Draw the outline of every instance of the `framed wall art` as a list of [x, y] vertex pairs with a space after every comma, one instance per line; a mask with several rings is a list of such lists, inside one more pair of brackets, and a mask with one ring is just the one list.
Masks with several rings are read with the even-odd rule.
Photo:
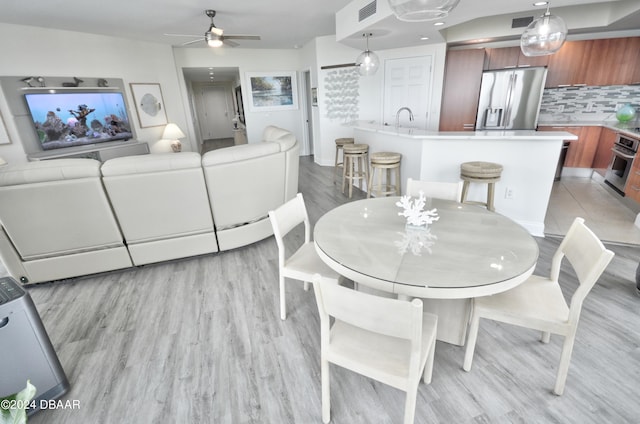
[[167, 124], [167, 119], [160, 84], [156, 83], [130, 83], [130, 87], [132, 92], [141, 129], [142, 128], [161, 126]]
[[296, 73], [291, 71], [285, 72], [246, 72], [247, 84], [250, 90], [250, 102], [249, 107], [252, 112], [285, 110], [293, 110], [298, 109], [297, 88]]
[[313, 87], [312, 89], [311, 87], [312, 99], [312, 106], [318, 106], [318, 100], [317, 87]]

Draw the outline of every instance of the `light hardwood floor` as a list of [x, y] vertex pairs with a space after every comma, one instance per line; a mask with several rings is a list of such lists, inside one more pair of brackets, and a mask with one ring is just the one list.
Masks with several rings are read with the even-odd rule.
[[[277, 250], [273, 237], [233, 251], [32, 287], [31, 293], [72, 386], [65, 399], [80, 400], [80, 410], [46, 410], [31, 416], [29, 424], [58, 423], [138, 423], [320, 423], [319, 323], [313, 293], [292, 281], [288, 285], [288, 319], [282, 322], [278, 317]], [[640, 298], [635, 295], [634, 275], [640, 249], [627, 246], [611, 246], [617, 254], [584, 305], [565, 393], [561, 398], [551, 394], [563, 339], [554, 336], [548, 346], [539, 342], [537, 332], [482, 320], [473, 368], [468, 374], [461, 369], [464, 348], [438, 342], [432, 384], [419, 387], [415, 423], [638, 423], [640, 419]], [[332, 423], [397, 423], [402, 422], [404, 393], [332, 366]], [[301, 159], [300, 184], [312, 222], [329, 210], [347, 201], [332, 180], [332, 168], [317, 167], [308, 157]], [[541, 251], [537, 272], [547, 274], [558, 238], [538, 239]], [[569, 293], [577, 286], [575, 278], [563, 271]], [[292, 234], [298, 243], [303, 233], [301, 227]], [[365, 197], [357, 189], [353, 200]]]

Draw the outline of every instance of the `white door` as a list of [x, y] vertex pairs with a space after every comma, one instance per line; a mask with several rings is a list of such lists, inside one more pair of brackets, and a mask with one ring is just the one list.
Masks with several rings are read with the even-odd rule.
[[400, 112], [400, 125], [426, 129], [429, 122], [428, 112], [430, 108], [431, 88], [431, 56], [421, 56], [412, 58], [390, 59], [385, 61], [383, 121], [392, 126], [396, 124], [396, 114], [401, 107], [408, 107], [412, 112], [415, 120], [410, 123], [408, 111]]
[[199, 113], [200, 128], [203, 139], [233, 138], [232, 121], [233, 115], [232, 113], [233, 107], [230, 103], [229, 91], [227, 87], [219, 86], [211, 86], [207, 87], [203, 87], [201, 91], [201, 107]]

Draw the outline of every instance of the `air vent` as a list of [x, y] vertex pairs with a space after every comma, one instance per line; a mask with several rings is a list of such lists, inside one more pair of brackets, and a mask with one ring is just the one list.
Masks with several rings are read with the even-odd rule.
[[359, 10], [359, 22], [360, 22], [369, 17], [375, 14], [377, 10], [377, 0], [375, 0], [370, 3], [366, 5]]
[[534, 18], [531, 15], [530, 17], [514, 18], [512, 21], [512, 28], [519, 28], [526, 27], [532, 22]]

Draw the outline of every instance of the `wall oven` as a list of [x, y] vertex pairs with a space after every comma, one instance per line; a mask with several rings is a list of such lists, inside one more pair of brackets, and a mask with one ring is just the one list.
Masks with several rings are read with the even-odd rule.
[[612, 149], [612, 158], [605, 175], [605, 181], [619, 193], [624, 196], [625, 186], [635, 157], [637, 153], [640, 141], [619, 133]]

